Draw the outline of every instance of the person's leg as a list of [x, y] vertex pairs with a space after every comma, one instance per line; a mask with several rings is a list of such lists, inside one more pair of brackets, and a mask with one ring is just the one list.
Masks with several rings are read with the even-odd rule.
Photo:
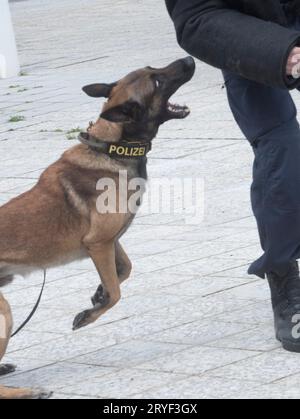
[[234, 116], [240, 128], [252, 146], [255, 157], [253, 169], [253, 184], [251, 190], [252, 207], [257, 221], [262, 247], [264, 251], [263, 256], [251, 265], [249, 272], [263, 278], [267, 275], [271, 290], [275, 319], [276, 335], [286, 349], [300, 353], [300, 333], [298, 337], [297, 323], [300, 319], [300, 282], [298, 265], [296, 260], [300, 258], [300, 129], [296, 118], [297, 114], [296, 108], [288, 90], [276, 89], [261, 85], [230, 73], [224, 72], [224, 76], [227, 89], [229, 103]]
[[252, 206], [257, 222], [264, 255], [250, 266], [249, 272], [264, 278], [266, 273], [273, 272], [283, 274], [288, 270], [290, 262], [300, 257], [300, 129], [296, 118], [297, 114], [295, 105], [288, 91], [267, 87], [228, 72], [224, 72], [224, 76], [228, 95], [229, 104], [236, 120], [241, 130], [252, 146], [255, 157], [253, 168], [253, 184], [251, 190]]

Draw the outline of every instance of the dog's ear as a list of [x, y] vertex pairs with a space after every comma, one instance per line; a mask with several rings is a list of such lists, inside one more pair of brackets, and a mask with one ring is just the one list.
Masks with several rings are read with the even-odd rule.
[[141, 122], [144, 116], [145, 112], [145, 108], [139, 103], [135, 101], [128, 101], [123, 104], [114, 107], [103, 112], [100, 117], [107, 120], [111, 122], [119, 123], [132, 122]]
[[116, 85], [116, 83], [110, 84], [103, 84], [97, 83], [99, 84], [93, 84], [85, 86], [82, 89], [87, 95], [94, 98], [98, 98], [103, 97], [108, 98], [110, 95], [112, 90]]

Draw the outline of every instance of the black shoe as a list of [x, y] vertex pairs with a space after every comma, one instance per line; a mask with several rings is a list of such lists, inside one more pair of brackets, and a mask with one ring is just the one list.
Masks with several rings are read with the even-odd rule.
[[272, 303], [274, 313], [276, 337], [282, 344], [283, 348], [288, 351], [300, 353], [300, 284], [299, 267], [297, 262], [292, 262], [287, 274], [283, 278], [273, 273], [268, 274], [268, 279], [271, 291]]

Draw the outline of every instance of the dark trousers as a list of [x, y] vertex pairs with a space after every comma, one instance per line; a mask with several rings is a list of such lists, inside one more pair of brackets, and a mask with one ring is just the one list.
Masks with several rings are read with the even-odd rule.
[[300, 128], [296, 118], [297, 114], [296, 108], [289, 92], [285, 90], [270, 88], [226, 72], [224, 75], [227, 88], [229, 103], [236, 121], [253, 148], [255, 158], [253, 168], [253, 182], [251, 190], [252, 207], [256, 218], [262, 247], [264, 251], [264, 255], [250, 266], [249, 273], [257, 275], [263, 278], [267, 272], [275, 272], [282, 275], [287, 271], [290, 261], [300, 258]]
[[[300, 130], [297, 118], [297, 110], [288, 90], [271, 88], [245, 79], [230, 72], [223, 72], [230, 106], [236, 121], [245, 136], [251, 144], [255, 158], [253, 168], [253, 182], [251, 190], [251, 196], [253, 211], [256, 218], [262, 247], [264, 254], [250, 266], [249, 273], [264, 278], [266, 273], [273, 272], [283, 275], [287, 272], [290, 262], [300, 258]], [[298, 20], [292, 24], [300, 29], [300, 21]]]
[[[289, 91], [265, 86], [245, 79], [235, 74], [223, 71], [227, 91], [229, 104], [235, 119], [243, 133], [250, 143], [254, 152], [253, 181], [251, 192], [251, 198], [253, 211], [256, 218], [263, 251], [263, 255], [250, 266], [249, 273], [264, 278], [267, 273], [274, 272], [283, 276], [288, 270], [290, 262], [300, 258], [300, 128], [297, 119], [297, 110]], [[291, 26], [300, 30], [300, 18], [292, 18]]]

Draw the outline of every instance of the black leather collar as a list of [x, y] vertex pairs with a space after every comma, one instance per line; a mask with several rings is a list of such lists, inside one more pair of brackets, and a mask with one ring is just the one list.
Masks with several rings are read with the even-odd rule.
[[111, 143], [100, 140], [92, 136], [88, 133], [81, 132], [78, 138], [80, 142], [88, 146], [92, 149], [101, 153], [107, 154], [109, 156], [113, 158], [129, 158], [140, 159], [145, 158], [152, 148], [151, 143], [133, 142], [121, 141], [117, 143]]

